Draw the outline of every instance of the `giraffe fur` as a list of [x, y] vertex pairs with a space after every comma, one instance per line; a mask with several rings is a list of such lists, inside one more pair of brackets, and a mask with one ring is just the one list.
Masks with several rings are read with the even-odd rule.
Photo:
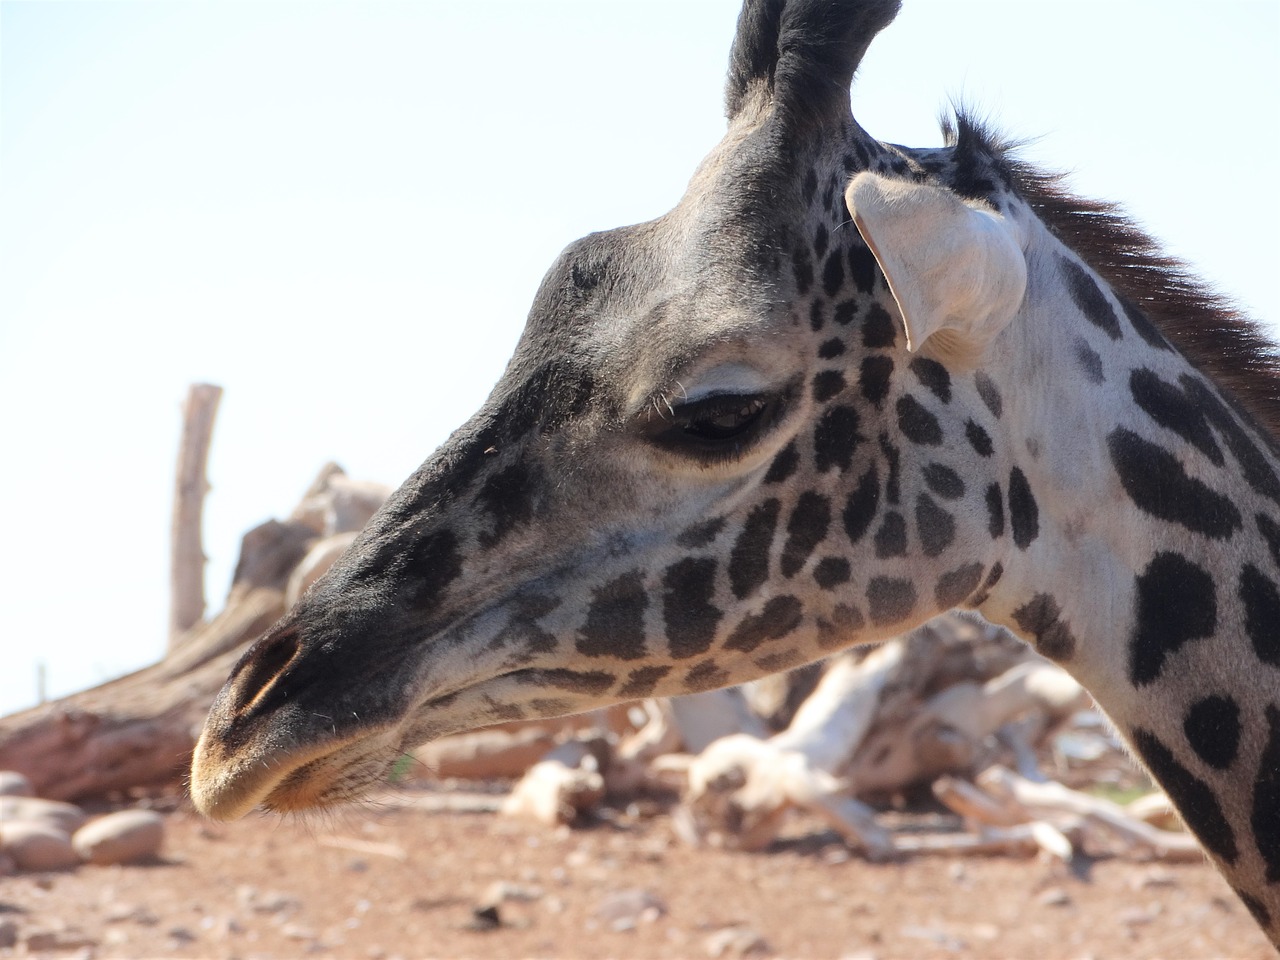
[[326, 576], [240, 660], [215, 703], [193, 759], [191, 794], [202, 811], [225, 820], [257, 806], [296, 810], [357, 798], [407, 749], [432, 738], [501, 721], [575, 712], [638, 697], [674, 695], [738, 683], [897, 634], [957, 606], [1007, 627], [1072, 673], [1092, 693], [1273, 941], [1280, 938], [1280, 486], [1275, 425], [1280, 424], [1275, 351], [1253, 328], [1207, 299], [1111, 209], [1072, 199], [964, 116], [941, 148], [915, 150], [874, 141], [850, 116], [847, 89], [864, 50], [898, 8], [887, 0], [747, 0], [731, 58], [727, 132], [669, 215], [572, 243], [545, 278], [514, 356], [486, 404], [404, 483]]

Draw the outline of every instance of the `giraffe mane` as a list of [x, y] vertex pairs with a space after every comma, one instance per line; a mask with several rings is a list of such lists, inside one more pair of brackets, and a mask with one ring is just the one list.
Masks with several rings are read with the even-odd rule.
[[1230, 400], [1256, 424], [1272, 449], [1280, 453], [1280, 349], [1257, 321], [1243, 313], [1229, 300], [1193, 274], [1184, 262], [1165, 253], [1159, 242], [1147, 233], [1117, 203], [1080, 197], [1065, 188], [1066, 173], [1044, 171], [1016, 156], [1020, 144], [996, 134], [962, 110], [957, 110], [954, 124], [948, 116], [941, 122], [946, 145], [953, 149], [959, 192], [991, 192], [990, 176], [999, 177], [1023, 199], [1061, 241], [1087, 262], [1120, 296], [1139, 308], [1183, 355], [1228, 392]]

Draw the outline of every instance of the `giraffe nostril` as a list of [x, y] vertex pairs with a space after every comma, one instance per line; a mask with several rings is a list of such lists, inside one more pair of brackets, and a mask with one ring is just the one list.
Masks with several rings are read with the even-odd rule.
[[248, 653], [233, 684], [234, 696], [233, 711], [238, 714], [250, 709], [269, 690], [298, 652], [300, 646], [299, 631], [296, 627], [291, 627], [278, 634], [266, 636]]

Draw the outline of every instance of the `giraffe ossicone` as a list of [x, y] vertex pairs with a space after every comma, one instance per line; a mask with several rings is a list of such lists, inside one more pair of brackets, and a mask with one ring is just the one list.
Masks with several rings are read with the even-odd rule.
[[226, 820], [258, 806], [287, 811], [356, 798], [413, 745], [465, 728], [743, 682], [901, 632], [953, 607], [973, 608], [1062, 664], [1095, 696], [1273, 941], [1280, 929], [1280, 364], [1256, 328], [1209, 297], [1111, 208], [1071, 198], [962, 116], [941, 148], [909, 149], [874, 141], [851, 117], [848, 90], [863, 51], [897, 11], [897, 0], [747, 0], [730, 56], [727, 132], [668, 215], [572, 243], [542, 282], [517, 350], [486, 403], [391, 498], [346, 553], [240, 661], [216, 700], [193, 758], [191, 794], [203, 812]]

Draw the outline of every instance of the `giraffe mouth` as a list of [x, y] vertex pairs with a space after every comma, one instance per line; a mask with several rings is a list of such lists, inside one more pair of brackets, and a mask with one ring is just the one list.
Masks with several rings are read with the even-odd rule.
[[[399, 743], [392, 729], [360, 730], [345, 736], [307, 742], [306, 747], [252, 747], [231, 752], [206, 732], [197, 743], [193, 757], [190, 794], [199, 812], [215, 820], [227, 821], [241, 818], [259, 805], [276, 812], [332, 805], [355, 797], [355, 782], [371, 783], [363, 768], [374, 766], [385, 767], [383, 759], [393, 743]], [[262, 739], [276, 740], [275, 730]]]
[[404, 754], [423, 743], [477, 724], [471, 716], [451, 717], [449, 707], [462, 695], [508, 675], [502, 675], [455, 691], [438, 694], [409, 708], [399, 718], [340, 731], [333, 727], [319, 735], [315, 729], [288, 730], [270, 723], [251, 733], [238, 748], [227, 747], [227, 737], [212, 734], [207, 725], [194, 750], [188, 790], [197, 809], [204, 815], [219, 821], [239, 820], [258, 806], [272, 812], [295, 812], [359, 801], [387, 779], [387, 772]]

